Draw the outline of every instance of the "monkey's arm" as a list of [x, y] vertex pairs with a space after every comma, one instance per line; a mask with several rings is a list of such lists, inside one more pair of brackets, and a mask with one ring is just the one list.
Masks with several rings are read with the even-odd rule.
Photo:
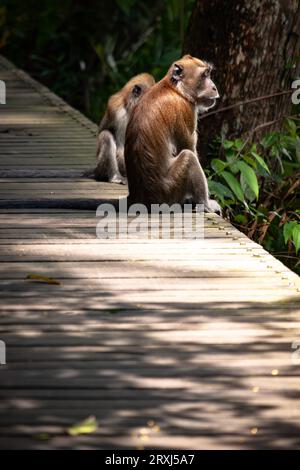
[[179, 124], [175, 127], [174, 138], [174, 143], [178, 154], [183, 150], [190, 150], [195, 153], [196, 153], [196, 143], [197, 141], [194, 134], [190, 132], [188, 128], [180, 123], [177, 123]]
[[196, 128], [196, 116], [195, 111], [191, 104], [186, 102], [186, 100], [182, 99], [179, 104], [179, 108], [178, 111], [174, 117], [173, 125], [174, 143], [177, 149], [177, 155], [183, 150], [190, 150], [196, 154], [197, 135]]
[[120, 173], [118, 164], [117, 155], [117, 149], [115, 140], [113, 135], [107, 130], [103, 130], [99, 135], [98, 139], [97, 160], [97, 165], [95, 169], [95, 179], [102, 181], [108, 181], [113, 183], [117, 183], [126, 184], [126, 181]]
[[102, 131], [108, 129], [109, 125], [108, 127], [108, 120], [107, 111], [102, 118], [99, 124], [98, 129], [99, 135], [101, 132]]

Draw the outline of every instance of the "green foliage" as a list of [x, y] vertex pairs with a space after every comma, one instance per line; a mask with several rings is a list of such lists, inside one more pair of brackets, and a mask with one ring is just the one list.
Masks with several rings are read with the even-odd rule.
[[280, 132], [270, 132], [263, 137], [258, 144], [240, 140], [233, 140], [217, 141], [214, 150], [215, 157], [211, 161], [208, 181], [211, 194], [219, 199], [225, 212], [239, 228], [260, 243], [267, 249], [275, 254], [296, 271], [300, 273], [300, 263], [298, 255], [300, 247], [300, 132], [299, 119], [295, 115], [295, 119], [286, 119], [284, 131]]
[[98, 123], [105, 108], [108, 97], [125, 84], [129, 78], [138, 73], [149, 72], [159, 79], [164, 75], [170, 63], [181, 55], [183, 37], [194, 0], [175, 0], [143, 2], [136, 0], [90, 0], [86, 2], [78, 0], [44, 0], [38, 4], [35, 0], [22, 1], [18, 0], [2, 0], [0, 10], [0, 53], [6, 55], [20, 67], [24, 68], [71, 104], [82, 111], [92, 119]]
[[291, 240], [294, 244], [296, 252], [297, 253], [300, 247], [300, 223], [294, 220], [293, 221], [287, 222], [283, 225], [283, 230], [284, 240], [286, 244]]

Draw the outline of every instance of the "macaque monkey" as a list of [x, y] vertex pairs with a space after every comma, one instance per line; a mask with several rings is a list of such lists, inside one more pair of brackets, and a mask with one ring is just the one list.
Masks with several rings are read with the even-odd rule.
[[197, 139], [197, 114], [204, 112], [215, 105], [216, 100], [219, 96], [218, 90], [210, 77], [212, 66], [207, 63], [189, 55], [185, 55], [171, 66], [165, 77], [151, 88], [136, 105], [130, 117], [127, 127], [125, 143], [125, 159], [129, 190], [128, 203], [159, 204], [166, 203], [170, 205], [174, 203], [183, 204], [186, 200], [191, 201], [195, 204], [204, 204], [204, 212], [222, 212], [216, 200], [209, 199], [208, 187], [206, 177], [199, 162], [196, 149]]
[[98, 180], [116, 183], [126, 184], [126, 172], [124, 158], [124, 153], [125, 133], [129, 117], [134, 107], [138, 101], [150, 87], [154, 85], [155, 81], [153, 77], [147, 73], [143, 73], [134, 77], [118, 92], [110, 97], [108, 102], [106, 111], [99, 127], [99, 133], [97, 147], [97, 165], [92, 175]]

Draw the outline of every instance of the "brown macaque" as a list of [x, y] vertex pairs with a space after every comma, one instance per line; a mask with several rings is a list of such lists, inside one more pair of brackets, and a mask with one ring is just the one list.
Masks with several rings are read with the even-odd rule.
[[126, 184], [126, 172], [124, 158], [124, 153], [125, 133], [129, 117], [134, 107], [138, 101], [150, 87], [154, 85], [155, 81], [153, 77], [147, 73], [143, 73], [133, 77], [120, 91], [110, 97], [108, 102], [106, 111], [99, 127], [99, 133], [97, 147], [97, 165], [93, 173], [96, 180], [117, 183]]
[[186, 54], [179, 60], [173, 63], [166, 75], [160, 82], [156, 83], [138, 103], [131, 114], [127, 127], [125, 145], [125, 159], [129, 190], [128, 203], [158, 204], [166, 203], [170, 205], [174, 203], [182, 204], [188, 200], [196, 204], [203, 204], [205, 212], [214, 212], [221, 213], [220, 205], [214, 200], [209, 199], [207, 180], [199, 161], [196, 150], [197, 138], [197, 114], [204, 112], [214, 106], [219, 95], [217, 88], [210, 77], [212, 68], [210, 64]]

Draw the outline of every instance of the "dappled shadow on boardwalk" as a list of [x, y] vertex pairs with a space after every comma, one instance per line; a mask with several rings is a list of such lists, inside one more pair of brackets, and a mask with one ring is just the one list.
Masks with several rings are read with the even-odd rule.
[[[44, 226], [46, 244], [11, 244], [2, 255], [1, 334], [7, 345], [7, 366], [1, 366], [0, 448], [136, 448], [141, 446], [151, 448], [297, 448], [300, 442], [299, 365], [292, 362], [292, 343], [300, 339], [297, 314], [299, 298], [280, 275], [265, 280], [264, 267], [257, 258], [251, 269], [228, 249], [221, 260], [198, 258], [196, 252], [187, 257], [179, 245], [174, 244], [175, 255], [170, 248], [170, 259], [153, 244], [151, 256], [134, 256], [129, 244], [117, 255], [104, 244], [100, 244], [90, 253], [86, 227], [75, 226]], [[91, 415], [96, 416], [99, 428], [92, 434], [69, 437], [65, 429]], [[38, 284], [25, 279], [30, 272], [53, 277], [59, 281], [59, 285]], [[61, 244], [69, 244], [69, 249], [55, 248], [54, 239]], [[25, 220], [21, 219], [19, 238], [23, 237]], [[76, 237], [81, 238], [82, 248], [71, 241]], [[36, 230], [44, 230], [40, 220], [36, 225]], [[96, 236], [92, 227], [90, 237]]]
[[[120, 300], [120, 292], [105, 291], [105, 280], [99, 280], [101, 290], [96, 291], [97, 285], [84, 279], [80, 288], [68, 292], [68, 279], [60, 286], [45, 286], [27, 285], [23, 305], [7, 314], [3, 330], [7, 345], [8, 365], [1, 372], [2, 385], [1, 398], [1, 429], [5, 430], [0, 445], [13, 447], [24, 444], [31, 448], [63, 447], [128, 448], [144, 447], [155, 448], [276, 448], [299, 447], [299, 365], [293, 365], [291, 343], [298, 339], [299, 330], [290, 328], [296, 320], [295, 303], [299, 301], [298, 297], [270, 304], [255, 301], [243, 302], [232, 300], [227, 302], [207, 301], [188, 301], [189, 291], [182, 292], [182, 300], [160, 301], [152, 291], [152, 300], [133, 290], [132, 295], [140, 297], [139, 304]], [[70, 437], [65, 435], [65, 428], [93, 414], [99, 422], [98, 432], [85, 436]], [[26, 294], [43, 304], [43, 298], [47, 298], [47, 304], [43, 310], [36, 306], [26, 307]], [[46, 441], [37, 440], [35, 435], [46, 432]]]

